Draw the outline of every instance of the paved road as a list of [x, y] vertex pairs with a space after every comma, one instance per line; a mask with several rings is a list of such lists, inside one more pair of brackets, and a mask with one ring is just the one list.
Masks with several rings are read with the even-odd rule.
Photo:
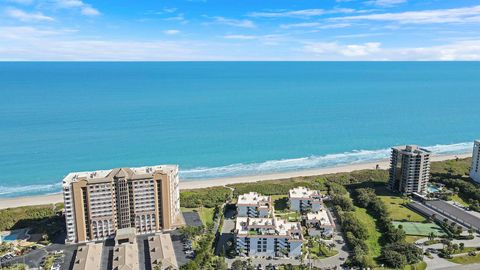
[[472, 227], [476, 229], [476, 230], [480, 230], [480, 218], [459, 207], [453, 205], [442, 200], [436, 200], [432, 201], [425, 201], [425, 205], [433, 208], [438, 212], [440, 212], [457, 220], [467, 227]]

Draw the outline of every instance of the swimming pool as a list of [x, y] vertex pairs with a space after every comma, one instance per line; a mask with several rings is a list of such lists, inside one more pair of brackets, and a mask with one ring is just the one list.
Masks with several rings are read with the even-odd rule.
[[435, 193], [441, 190], [436, 186], [434, 185], [428, 185], [427, 187], [427, 191], [430, 193]]
[[9, 242], [15, 241], [15, 240], [19, 239], [20, 233], [21, 232], [11, 232], [5, 235], [1, 236], [2, 241]]

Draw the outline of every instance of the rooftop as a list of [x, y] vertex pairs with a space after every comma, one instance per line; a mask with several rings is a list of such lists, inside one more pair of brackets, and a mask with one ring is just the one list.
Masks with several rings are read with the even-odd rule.
[[305, 187], [298, 187], [289, 190], [289, 198], [308, 199], [320, 199], [321, 195], [317, 190], [311, 190]]
[[326, 210], [322, 210], [314, 213], [307, 213], [307, 220], [310, 221], [319, 221], [321, 225], [326, 226], [333, 226], [333, 224]]
[[75, 260], [74, 261], [73, 270], [77, 270], [100, 269], [103, 245], [102, 243], [97, 244], [93, 243], [89, 243], [78, 247], [76, 254]]
[[392, 148], [406, 154], [429, 154], [432, 152], [424, 148], [422, 148], [416, 145], [404, 145], [402, 146], [397, 146]]
[[[123, 243], [114, 247], [113, 257], [113, 261], [112, 266], [113, 270], [135, 270], [139, 269], [138, 244]], [[93, 269], [100, 269], [98, 268], [90, 268]]]
[[254, 235], [270, 235], [287, 236], [291, 236], [291, 232], [294, 231], [301, 232], [301, 227], [300, 223], [296, 222], [288, 222], [282, 219], [274, 217], [272, 218], [256, 218], [242, 217], [238, 217], [236, 221], [236, 229], [238, 234], [248, 234], [252, 235], [251, 231], [255, 231]]
[[109, 182], [114, 176], [119, 175], [123, 176], [130, 179], [140, 179], [151, 178], [156, 172], [160, 172], [170, 174], [178, 172], [178, 165], [156, 165], [154, 166], [148, 166], [133, 168], [119, 168], [106, 170], [102, 170], [83, 172], [73, 172], [68, 174], [63, 180], [63, 186], [69, 186], [73, 182], [77, 181], [81, 179], [85, 179], [91, 182]]
[[270, 203], [271, 203], [271, 197], [269, 196], [264, 196], [259, 194], [255, 192], [251, 192], [239, 196], [238, 199], [237, 204], [242, 205], [266, 205]]
[[164, 267], [171, 267], [176, 270], [178, 267], [173, 245], [170, 234], [157, 234], [148, 238], [148, 243], [150, 258], [152, 265], [152, 269], [154, 268], [153, 266], [160, 264]]

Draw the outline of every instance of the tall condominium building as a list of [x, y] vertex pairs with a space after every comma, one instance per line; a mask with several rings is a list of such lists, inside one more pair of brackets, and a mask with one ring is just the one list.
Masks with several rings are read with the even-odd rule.
[[272, 201], [270, 196], [264, 196], [259, 194], [255, 192], [251, 192], [239, 196], [237, 202], [237, 217], [269, 217], [273, 210], [273, 206]]
[[430, 151], [413, 145], [408, 145], [392, 148], [391, 163], [389, 184], [389, 188], [393, 190], [398, 191], [404, 194], [410, 194], [414, 193], [425, 194], [427, 190], [427, 186], [430, 176]]
[[133, 168], [120, 168], [108, 170], [102, 170], [91, 172], [78, 172], [68, 174], [63, 181], [63, 186], [67, 232], [67, 243], [85, 242], [105, 239], [113, 236], [117, 230], [127, 228], [135, 228], [137, 233], [147, 233], [171, 229], [183, 222], [180, 211], [178, 165], [160, 165], [156, 166]]
[[305, 212], [311, 211], [316, 212], [322, 210], [322, 197], [320, 193], [316, 190], [311, 190], [307, 188], [303, 187], [297, 187], [289, 190], [289, 200], [290, 210], [294, 211]]
[[470, 172], [470, 176], [475, 182], [480, 183], [480, 140], [475, 140], [473, 150], [472, 159], [472, 163]]

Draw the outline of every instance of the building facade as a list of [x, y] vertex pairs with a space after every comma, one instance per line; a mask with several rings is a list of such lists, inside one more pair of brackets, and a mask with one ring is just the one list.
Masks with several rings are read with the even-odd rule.
[[472, 158], [472, 163], [470, 172], [470, 176], [474, 182], [480, 183], [480, 140], [475, 140], [473, 149]]
[[307, 188], [303, 187], [297, 187], [289, 191], [289, 205], [291, 211], [304, 212], [310, 212], [308, 211], [316, 212], [322, 210], [322, 197], [320, 193], [316, 190], [311, 190]]
[[238, 217], [236, 221], [235, 229], [236, 247], [236, 252], [242, 256], [277, 257], [281, 257], [285, 256], [292, 257], [297, 257], [302, 255], [302, 247], [304, 240], [300, 223], [296, 222], [287, 222], [282, 219], [274, 217], [270, 218], [260, 218]]
[[273, 210], [273, 206], [272, 201], [270, 196], [264, 196], [259, 194], [255, 192], [251, 192], [239, 196], [237, 202], [237, 217], [258, 217], [262, 218], [269, 217]]
[[410, 194], [414, 193], [425, 194], [427, 190], [427, 186], [430, 176], [430, 151], [413, 145], [396, 147], [392, 148], [390, 173], [389, 180], [389, 188], [392, 190], [397, 191], [403, 194]]
[[171, 229], [182, 222], [180, 208], [178, 166], [174, 165], [161, 165], [157, 166], [134, 168], [122, 168], [89, 172], [70, 173], [63, 179], [63, 187], [67, 233], [66, 243], [75, 243], [102, 240], [113, 236], [117, 230], [127, 228], [135, 228], [138, 233], [148, 233]]

